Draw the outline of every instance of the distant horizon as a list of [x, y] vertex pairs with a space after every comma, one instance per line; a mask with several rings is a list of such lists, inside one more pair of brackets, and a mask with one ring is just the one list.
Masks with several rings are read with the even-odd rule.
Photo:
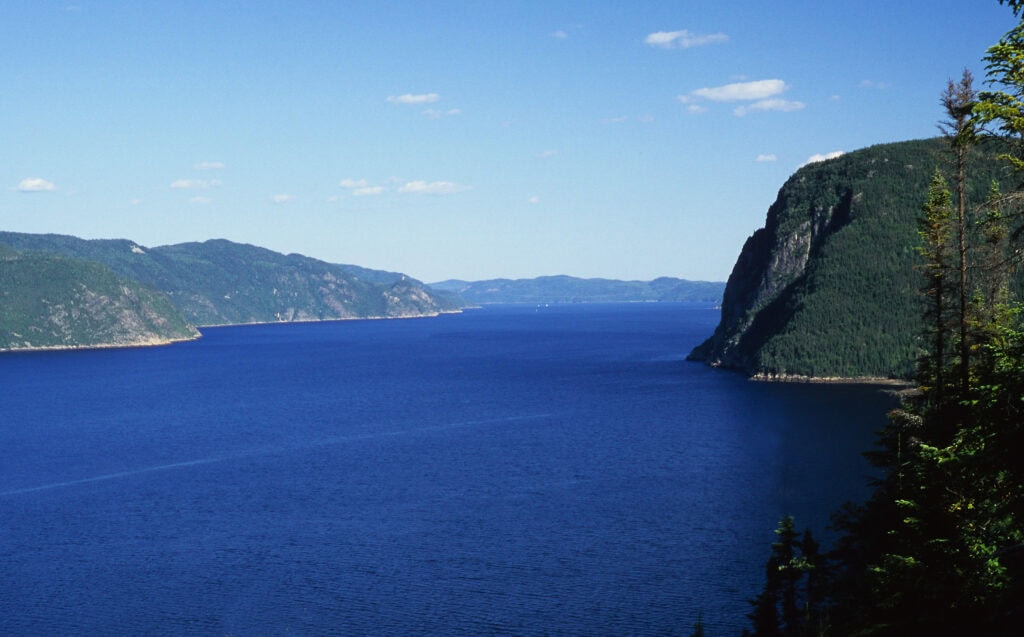
[[437, 279], [428, 279], [418, 276], [414, 273], [386, 268], [374, 267], [360, 263], [327, 260], [314, 255], [297, 252], [285, 252], [257, 244], [238, 241], [225, 237], [210, 237], [212, 238], [149, 245], [138, 241], [131, 237], [84, 237], [63, 232], [28, 232], [24, 233], [0, 228], [0, 232], [15, 232], [23, 234], [31, 234], [65, 236], [91, 241], [128, 241], [143, 249], [151, 249], [191, 243], [205, 243], [211, 241], [225, 241], [265, 249], [285, 255], [293, 254], [337, 265], [361, 267], [370, 270], [392, 272], [409, 276], [428, 285], [448, 281], [459, 281], [474, 282], [494, 280], [528, 280], [549, 277], [566, 277], [585, 280], [602, 279], [614, 281], [636, 281], [647, 282], [662, 278], [672, 278], [694, 282], [717, 283], [725, 283], [725, 279], [719, 280], [696, 279], [677, 275], [660, 275], [649, 278], [626, 278], [610, 276], [582, 276], [561, 272], [553, 274], [541, 274], [530, 276], [490, 276], [478, 278], [468, 278], [456, 276]]

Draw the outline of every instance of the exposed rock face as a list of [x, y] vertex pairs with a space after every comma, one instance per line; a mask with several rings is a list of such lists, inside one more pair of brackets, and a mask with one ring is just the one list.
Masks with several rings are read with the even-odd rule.
[[[691, 353], [690, 358], [764, 377], [864, 377], [903, 378], [911, 375], [918, 350], [920, 277], [916, 271], [917, 219], [934, 169], [945, 164], [942, 140], [923, 140], [876, 146], [803, 167], [785, 183], [767, 214], [765, 227], [756, 231], [745, 243], [728, 280], [724, 294], [721, 320], [713, 335]], [[1009, 177], [989, 152], [974, 157], [971, 169], [976, 199], [984, 197], [991, 179]]]
[[826, 167], [814, 166], [797, 173], [780, 191], [777, 199], [768, 210], [765, 227], [757, 230], [745, 243], [728, 280], [723, 298], [721, 322], [711, 338], [693, 351], [690, 357], [702, 359], [712, 365], [757, 372], [752, 348], [757, 345], [746, 339], [755, 320], [770, 318], [760, 313], [783, 296], [784, 292], [805, 278], [810, 260], [832, 233], [836, 232], [851, 219], [852, 194], [848, 185], [843, 185], [830, 191], [816, 191], [811, 188], [817, 180], [812, 172]]

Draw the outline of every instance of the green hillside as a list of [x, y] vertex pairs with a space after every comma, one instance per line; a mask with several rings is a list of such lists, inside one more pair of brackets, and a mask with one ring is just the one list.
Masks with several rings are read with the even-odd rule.
[[254, 246], [220, 240], [146, 248], [127, 240], [87, 240], [61, 235], [36, 235], [0, 232], [0, 241], [20, 250], [59, 254], [103, 263], [122, 276], [138, 281], [163, 292], [188, 320], [197, 325], [360, 318], [425, 316], [459, 309], [459, 303], [448, 296], [435, 294], [421, 283], [402, 274], [370, 270], [353, 266], [331, 264], [300, 255], [285, 255]]
[[50, 255], [15, 255], [13, 250], [0, 245], [0, 349], [113, 346], [155, 344], [195, 338], [199, 334], [164, 296], [135, 282], [119, 277], [109, 269], [97, 263]]
[[[788, 376], [909, 378], [920, 351], [921, 277], [917, 271], [917, 222], [933, 171], [949, 162], [943, 140], [928, 139], [875, 146], [801, 168], [785, 183], [767, 214], [766, 225], [747, 240], [728, 281], [723, 300], [722, 319], [713, 336], [693, 351], [690, 358], [769, 377]], [[1009, 187], [1013, 179], [1004, 164], [996, 161], [992, 149], [978, 149], [971, 158], [969, 196], [975, 204], [983, 201], [994, 178]]]

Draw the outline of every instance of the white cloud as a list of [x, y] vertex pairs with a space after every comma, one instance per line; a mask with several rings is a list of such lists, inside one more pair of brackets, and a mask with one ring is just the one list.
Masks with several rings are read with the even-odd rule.
[[738, 116], [743, 116], [750, 112], [761, 111], [770, 111], [791, 112], [805, 108], [805, 104], [798, 101], [792, 101], [776, 98], [770, 99], [760, 100], [748, 105], [738, 107], [734, 110], [734, 114]]
[[776, 79], [734, 83], [716, 87], [707, 87], [694, 90], [689, 95], [713, 101], [728, 101], [761, 100], [780, 94], [788, 88], [784, 81]]
[[883, 90], [889, 88], [891, 84], [884, 82], [879, 82], [871, 80], [862, 80], [859, 84], [860, 88], [870, 89], [874, 89]]
[[759, 154], [756, 158], [756, 162], [762, 163], [769, 162], [773, 162], [777, 161], [777, 156], [774, 154]]
[[212, 203], [213, 200], [211, 198], [203, 196], [196, 196], [189, 199], [189, 203], [200, 205], [206, 205]]
[[273, 195], [271, 199], [274, 204], [285, 204], [291, 202], [296, 198], [292, 195], [283, 193], [279, 194]]
[[556, 155], [560, 152], [554, 149], [549, 149], [541, 152], [537, 154], [537, 157], [542, 159], [551, 157]]
[[207, 170], [220, 170], [226, 168], [226, 166], [223, 162], [215, 161], [205, 161], [195, 164], [193, 167], [194, 170], [206, 171]]
[[407, 94], [409, 93], [397, 96], [388, 96], [387, 101], [391, 103], [406, 104], [424, 104], [437, 102], [440, 98], [439, 94], [435, 93], [419, 94]]
[[566, 39], [569, 37], [567, 32], [563, 30], [555, 30], [550, 36], [556, 39]]
[[700, 114], [705, 112], [709, 109], [707, 107], [699, 104], [688, 104], [686, 109], [688, 113], [695, 114]]
[[439, 119], [446, 116], [457, 116], [462, 114], [461, 109], [455, 108], [444, 111], [433, 109], [428, 109], [422, 112], [430, 119]]
[[655, 32], [650, 34], [645, 38], [644, 43], [653, 47], [669, 49], [683, 49], [711, 44], [728, 42], [729, 38], [725, 33], [703, 34], [692, 33], [686, 30], [668, 32]]
[[348, 189], [353, 197], [378, 195], [383, 193], [385, 189], [383, 186], [373, 186], [369, 185], [368, 181], [364, 179], [357, 179], [345, 178], [340, 181], [339, 186]]
[[399, 188], [399, 193], [412, 194], [445, 195], [458, 193], [466, 190], [470, 187], [451, 182], [443, 181], [438, 181], [428, 182], [421, 180], [408, 182]]
[[782, 99], [778, 95], [790, 88], [782, 79], [770, 79], [732, 83], [716, 87], [704, 87], [676, 97], [677, 101], [688, 106], [689, 113], [700, 113], [707, 110], [699, 101], [726, 102], [745, 101], [750, 103], [735, 108], [733, 112], [737, 116], [743, 116], [749, 113], [759, 111], [776, 111], [789, 112], [803, 109], [806, 105], [802, 102]]
[[18, 192], [27, 193], [50, 192], [57, 190], [56, 185], [47, 180], [36, 177], [22, 179], [16, 188]]
[[174, 181], [170, 185], [170, 189], [202, 190], [219, 187], [223, 184], [220, 180], [212, 179], [208, 180], [202, 179], [182, 179]]
[[808, 158], [800, 167], [810, 164], [837, 158], [845, 154], [845, 151], [833, 151], [823, 154], [815, 154]]
[[130, 205], [135, 206], [141, 205], [143, 203], [143, 199], [139, 198], [135, 198], [130, 201]]
[[539, 196], [532, 196], [528, 198], [527, 202], [532, 205], [534, 205], [539, 204], [541, 200]]

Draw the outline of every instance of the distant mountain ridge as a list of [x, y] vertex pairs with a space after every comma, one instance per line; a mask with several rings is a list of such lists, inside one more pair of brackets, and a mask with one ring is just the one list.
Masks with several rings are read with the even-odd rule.
[[[22, 268], [44, 263], [27, 257], [58, 256], [103, 266], [112, 275], [154, 292], [191, 325], [209, 325], [367, 318], [396, 318], [430, 316], [461, 309], [461, 302], [453, 296], [432, 291], [422, 283], [403, 274], [371, 270], [357, 266], [333, 264], [296, 254], [285, 255], [254, 246], [221, 240], [147, 248], [127, 239], [87, 240], [65, 235], [0, 232], [1, 255], [15, 253]], [[17, 313], [24, 314], [31, 305], [32, 290], [19, 295]], [[2, 310], [6, 313], [15, 297], [7, 294]], [[5, 329], [4, 320], [0, 313], [0, 329]]]
[[649, 281], [627, 281], [597, 278], [587, 279], [559, 275], [524, 279], [497, 279], [478, 281], [448, 280], [430, 284], [431, 288], [456, 294], [467, 302], [475, 304], [502, 303], [561, 303], [666, 301], [720, 303], [726, 285], [721, 282], [692, 281], [669, 277], [663, 277]]
[[[785, 182], [767, 213], [765, 226], [746, 239], [725, 288], [721, 320], [712, 337], [692, 351], [689, 358], [767, 378], [910, 378], [920, 350], [922, 277], [916, 252], [918, 220], [934, 170], [948, 163], [947, 145], [940, 138], [878, 145], [802, 167]], [[984, 199], [993, 180], [1011, 185], [1013, 177], [992, 149], [976, 148], [969, 161], [969, 192], [975, 204]]]

